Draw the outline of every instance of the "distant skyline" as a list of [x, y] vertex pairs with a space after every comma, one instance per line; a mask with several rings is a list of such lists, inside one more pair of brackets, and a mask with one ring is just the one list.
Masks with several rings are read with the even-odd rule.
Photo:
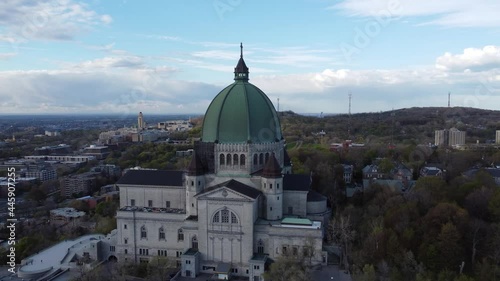
[[243, 42], [245, 60], [250, 70], [250, 82], [264, 91], [274, 104], [280, 99], [280, 110], [290, 110], [300, 113], [348, 113], [348, 92], [352, 92], [352, 112], [375, 112], [401, 108], [435, 106], [446, 108], [451, 91], [451, 105], [500, 110], [500, 2], [496, 0], [442, 0], [438, 1], [386, 0], [354, 0], [252, 1], [248, 0], [170, 1], [95, 0], [87, 1], [61, 0], [7, 0], [0, 2], [0, 114], [136, 114], [140, 111], [149, 114], [203, 114], [216, 94], [233, 81], [233, 72], [239, 56], [239, 43]]

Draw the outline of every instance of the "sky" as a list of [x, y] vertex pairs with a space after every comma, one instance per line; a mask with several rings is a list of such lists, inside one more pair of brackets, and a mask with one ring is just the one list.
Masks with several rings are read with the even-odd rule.
[[265, 92], [276, 106], [279, 98], [280, 110], [290, 110], [300, 113], [348, 113], [349, 92], [352, 96], [351, 112], [374, 112], [413, 107], [446, 106], [451, 92], [451, 105], [499, 110], [500, 103], [500, 0], [307, 0], [285, 1], [243, 0], [163, 1], [143, 0], [1, 0], [0, 5], [0, 114], [137, 114], [140, 110], [146, 114], [203, 114], [214, 97], [226, 86], [233, 82], [233, 72], [240, 54], [239, 44], [243, 42], [244, 59], [250, 71], [250, 82]]

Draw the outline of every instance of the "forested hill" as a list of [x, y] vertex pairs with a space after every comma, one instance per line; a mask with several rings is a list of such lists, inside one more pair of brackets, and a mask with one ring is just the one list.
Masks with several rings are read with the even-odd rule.
[[[341, 141], [349, 138], [356, 142], [373, 143], [389, 143], [393, 135], [394, 142], [407, 144], [416, 143], [434, 143], [434, 130], [455, 128], [466, 131], [466, 143], [474, 142], [478, 140], [483, 143], [495, 139], [495, 130], [500, 129], [500, 111], [458, 107], [429, 107], [419, 108], [415, 107], [383, 112], [363, 113], [352, 114], [350, 118], [348, 114], [328, 116], [322, 118], [316, 117], [299, 115], [292, 112], [280, 112], [281, 125], [286, 139], [291, 140], [308, 138], [323, 130], [326, 132], [326, 137], [334, 141]], [[351, 123], [350, 136], [348, 134], [348, 123]]]

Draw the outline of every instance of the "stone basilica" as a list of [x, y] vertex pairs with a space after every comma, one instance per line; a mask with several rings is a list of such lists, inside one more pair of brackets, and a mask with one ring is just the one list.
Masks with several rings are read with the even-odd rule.
[[291, 163], [286, 151], [278, 115], [272, 103], [263, 91], [249, 83], [249, 71], [244, 61], [242, 52], [234, 72], [234, 82], [217, 94], [207, 109], [204, 119], [201, 141], [196, 142], [192, 159], [187, 171], [130, 170], [117, 182], [120, 192], [120, 208], [117, 214], [116, 258], [120, 261], [147, 262], [155, 256], [164, 256], [177, 260], [183, 277], [194, 277], [202, 273], [210, 273], [221, 280], [235, 276], [244, 276], [252, 280], [263, 280], [262, 275], [271, 261], [283, 255], [309, 255], [313, 264], [326, 263], [326, 253], [322, 251], [323, 229], [330, 215], [326, 198], [310, 189], [310, 175], [293, 175]]

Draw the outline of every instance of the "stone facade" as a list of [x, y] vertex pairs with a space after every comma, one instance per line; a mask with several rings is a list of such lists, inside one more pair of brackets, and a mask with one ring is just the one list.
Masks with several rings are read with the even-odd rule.
[[[235, 71], [235, 83], [227, 87], [214, 100], [207, 111], [201, 141], [195, 144], [191, 162], [187, 171], [168, 171], [130, 170], [117, 182], [120, 192], [120, 209], [117, 213], [117, 259], [145, 263], [155, 256], [165, 256], [177, 260], [182, 276], [194, 277], [201, 272], [210, 273], [223, 278], [233, 275], [248, 277], [252, 281], [263, 280], [262, 275], [272, 259], [288, 255], [306, 256], [311, 264], [326, 263], [326, 255], [322, 250], [325, 223], [330, 216], [325, 197], [310, 190], [311, 179], [309, 175], [292, 175], [290, 158], [286, 152], [276, 112], [266, 95], [248, 82], [248, 70], [241, 56]], [[233, 120], [221, 119], [232, 111], [238, 116]], [[239, 131], [233, 137], [229, 129]], [[235, 104], [239, 107], [237, 113], [234, 108]]]

